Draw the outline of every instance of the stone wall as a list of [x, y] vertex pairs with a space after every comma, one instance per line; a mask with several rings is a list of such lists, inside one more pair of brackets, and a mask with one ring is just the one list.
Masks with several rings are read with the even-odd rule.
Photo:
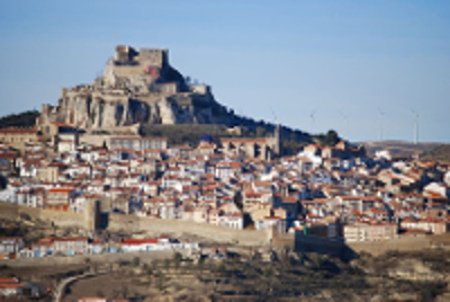
[[322, 254], [326, 254], [341, 257], [345, 256], [345, 246], [343, 240], [332, 239], [325, 237], [315, 236], [309, 235], [305, 235], [301, 232], [297, 231], [295, 235], [295, 247], [296, 251], [301, 252], [312, 252]]
[[290, 233], [284, 234], [279, 234], [275, 231], [273, 236], [272, 243], [272, 248], [276, 250], [290, 250], [294, 251], [295, 249], [295, 235]]
[[[221, 243], [234, 243], [246, 246], [259, 246], [269, 244], [269, 233], [260, 231], [248, 230], [241, 231], [212, 225], [176, 220], [165, 220], [127, 215], [109, 214], [108, 230], [117, 231], [138, 232], [143, 231], [155, 234], [171, 234], [175, 236], [185, 235], [189, 235], [206, 239], [206, 240]], [[56, 226], [63, 227], [73, 227], [86, 228], [89, 217], [79, 213], [58, 211], [43, 209], [39, 209], [14, 205], [6, 203], [0, 202], [0, 218], [17, 219], [22, 215], [25, 214], [35, 219], [40, 219], [49, 223], [53, 222]]]
[[[12, 260], [0, 260], [0, 265], [7, 265], [10, 267], [32, 267], [37, 268], [42, 267], [57, 266], [80, 265], [86, 264], [88, 258], [91, 263], [97, 263], [101, 264], [106, 263], [112, 263], [122, 261], [131, 261], [137, 257], [141, 259], [140, 263], [150, 263], [154, 260], [169, 259], [173, 258], [174, 251], [170, 250], [164, 251], [140, 252], [119, 253], [113, 254], [86, 255], [66, 256], [55, 256], [43, 258], [20, 258]], [[180, 250], [179, 253], [187, 255], [186, 250]]]
[[115, 231], [123, 230], [130, 231], [145, 231], [157, 234], [166, 233], [178, 236], [184, 234], [192, 235], [204, 238], [208, 240], [220, 243], [236, 243], [247, 246], [257, 246], [264, 245], [269, 243], [269, 234], [266, 232], [250, 230], [245, 230], [241, 231], [217, 226], [208, 224], [204, 224], [177, 220], [158, 219], [123, 215], [112, 214], [110, 217], [108, 229]]
[[429, 248], [440, 248], [448, 250], [450, 249], [450, 232], [442, 235], [423, 235], [411, 236], [413, 235], [402, 236], [396, 239], [368, 242], [362, 242], [348, 243], [348, 246], [357, 253], [364, 252], [368, 253], [374, 256], [377, 256], [385, 253], [389, 251], [397, 251], [401, 252], [412, 251], [420, 251]]
[[0, 218], [13, 219], [18, 219], [24, 215], [27, 215], [35, 219], [39, 219], [46, 222], [51, 223], [59, 227], [75, 227], [84, 228], [86, 219], [84, 215], [79, 213], [58, 211], [20, 206], [2, 202], [0, 202]]
[[8, 203], [1, 202], [0, 205], [0, 219], [15, 219], [19, 218], [19, 207], [12, 205]]

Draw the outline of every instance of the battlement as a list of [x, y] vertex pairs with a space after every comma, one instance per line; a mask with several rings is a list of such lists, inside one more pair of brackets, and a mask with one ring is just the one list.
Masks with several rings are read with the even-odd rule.
[[126, 65], [130, 64], [134, 61], [134, 57], [138, 54], [133, 48], [127, 45], [119, 45], [115, 48], [116, 52], [114, 58], [114, 63], [118, 65]]
[[143, 64], [159, 67], [163, 67], [164, 65], [168, 63], [168, 50], [166, 49], [143, 48], [142, 48], [139, 51], [138, 61]]
[[115, 65], [121, 66], [122, 65], [138, 65], [153, 66], [161, 68], [168, 63], [168, 50], [166, 49], [146, 48], [142, 48], [137, 51], [132, 47], [127, 45], [118, 45], [115, 50], [116, 50], [113, 61]]

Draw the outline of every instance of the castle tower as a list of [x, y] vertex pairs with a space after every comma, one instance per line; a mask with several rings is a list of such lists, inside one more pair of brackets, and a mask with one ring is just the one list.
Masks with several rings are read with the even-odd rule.
[[96, 200], [97, 201], [90, 201], [86, 203], [85, 211], [84, 215], [85, 221], [85, 226], [87, 230], [91, 231], [95, 231], [99, 229], [100, 211], [101, 211], [100, 206], [100, 201]]

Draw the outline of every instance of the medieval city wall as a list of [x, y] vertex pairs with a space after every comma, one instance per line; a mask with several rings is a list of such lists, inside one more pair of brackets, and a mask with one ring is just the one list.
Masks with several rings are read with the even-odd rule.
[[15, 219], [19, 218], [19, 209], [18, 207], [7, 203], [1, 202], [0, 205], [0, 219]]
[[324, 237], [308, 235], [304, 235], [300, 232], [296, 232], [295, 237], [295, 250], [299, 252], [303, 252], [307, 253], [310, 252], [322, 254], [326, 254], [335, 256], [340, 257], [344, 257], [346, 252], [346, 247], [343, 241]]
[[25, 215], [27, 215], [34, 219], [38, 219], [50, 223], [54, 223], [55, 226], [62, 227], [75, 227], [84, 228], [86, 220], [84, 215], [79, 213], [57, 211], [45, 209], [41, 209], [15, 205], [1, 202], [0, 205], [0, 218], [13, 219], [19, 219]]
[[295, 235], [290, 233], [284, 234], [278, 234], [277, 232], [273, 232], [272, 247], [276, 250], [295, 250]]
[[80, 136], [80, 142], [81, 144], [84, 143], [95, 146], [100, 147], [104, 145], [105, 143], [108, 147], [110, 139], [110, 135], [94, 134], [84, 134]]
[[218, 226], [177, 220], [158, 219], [123, 215], [118, 215], [112, 214], [109, 218], [109, 224], [108, 228], [113, 231], [125, 230], [128, 231], [146, 231], [151, 233], [160, 234], [164, 233], [178, 235], [187, 234], [196, 236], [220, 243], [234, 243], [247, 246], [258, 246], [268, 244], [270, 235], [266, 232], [250, 230], [236, 230]]
[[[266, 232], [250, 230], [236, 230], [218, 226], [177, 220], [167, 220], [133, 216], [127, 215], [109, 214], [108, 229], [112, 231], [118, 231], [123, 230], [129, 232], [136, 232], [143, 231], [155, 234], [172, 234], [176, 236], [183, 235], [189, 235], [220, 243], [234, 243], [246, 246], [257, 246], [264, 245], [269, 243], [269, 234]], [[26, 207], [5, 203], [0, 203], [0, 218], [14, 219], [18, 219], [25, 214], [34, 219], [39, 219], [59, 227], [77, 227], [86, 229], [88, 220], [84, 214]]]
[[450, 249], [450, 235], [449, 233], [441, 235], [428, 235], [406, 236], [400, 237], [396, 239], [370, 242], [361, 242], [349, 243], [348, 246], [357, 253], [365, 252], [375, 256], [381, 255], [389, 251], [397, 251], [401, 252], [414, 251], [420, 251], [429, 248], [437, 248]]

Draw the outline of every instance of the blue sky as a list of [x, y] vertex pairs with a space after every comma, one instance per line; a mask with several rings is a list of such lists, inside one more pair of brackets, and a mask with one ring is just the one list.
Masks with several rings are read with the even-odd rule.
[[379, 138], [382, 124], [383, 138], [409, 140], [413, 138], [414, 111], [419, 112], [420, 141], [450, 141], [450, 1], [332, 1], [241, 1], [234, 0], [224, 1], [23, 1], [0, 1], [0, 115], [40, 108], [41, 103], [56, 103], [62, 87], [91, 82], [100, 73], [107, 58], [112, 55], [115, 44], [129, 44], [138, 47], [169, 48], [171, 64], [184, 74], [211, 85], [217, 100], [241, 114], [270, 121], [277, 120], [289, 126], [312, 132], [321, 132], [333, 128], [351, 140], [370, 140]]

